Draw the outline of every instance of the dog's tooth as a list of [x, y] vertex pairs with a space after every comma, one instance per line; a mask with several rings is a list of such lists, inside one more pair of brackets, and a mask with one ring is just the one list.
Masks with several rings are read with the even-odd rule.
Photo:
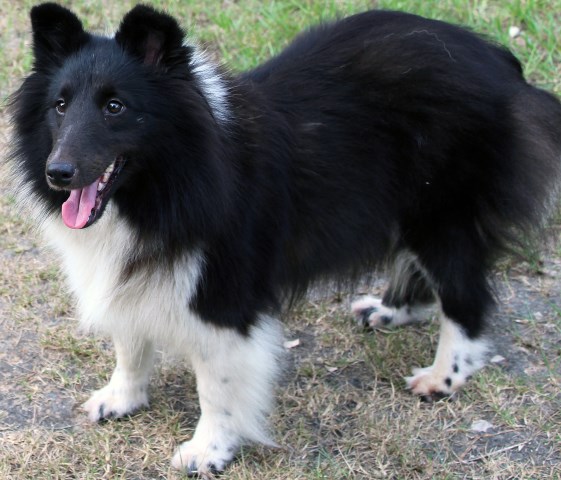
[[105, 171], [106, 173], [111, 174], [113, 171], [115, 167], [115, 162], [114, 162], [108, 166]]
[[101, 180], [101, 182], [105, 183], [109, 180], [110, 176], [110, 174], [106, 172], [102, 175]]
[[97, 191], [99, 192], [101, 191], [105, 188], [106, 184], [100, 181], [97, 187]]

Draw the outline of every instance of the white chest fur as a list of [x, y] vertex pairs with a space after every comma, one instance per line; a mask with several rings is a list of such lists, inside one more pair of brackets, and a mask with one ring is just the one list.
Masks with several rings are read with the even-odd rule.
[[192, 329], [201, 327], [201, 321], [189, 308], [189, 302], [195, 292], [200, 273], [202, 261], [201, 255], [193, 252], [176, 261], [171, 268], [168, 264], [160, 268], [156, 267], [149, 272], [137, 273], [124, 282], [121, 275], [126, 260], [130, 258], [136, 246], [134, 232], [109, 204], [103, 217], [91, 227], [83, 230], [73, 230], [66, 227], [58, 216], [53, 216], [43, 224], [48, 243], [58, 254], [71, 291], [75, 295], [81, 324], [87, 329], [111, 335], [120, 334], [139, 336], [164, 344], [173, 349], [173, 343], [198, 336]]

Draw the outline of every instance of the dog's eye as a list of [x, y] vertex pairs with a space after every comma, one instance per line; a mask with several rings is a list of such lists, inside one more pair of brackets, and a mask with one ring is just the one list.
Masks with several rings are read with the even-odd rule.
[[112, 115], [117, 115], [123, 112], [125, 108], [125, 107], [120, 101], [116, 100], [110, 100], [107, 104], [105, 108], [106, 113]]
[[60, 115], [64, 115], [66, 110], [67, 105], [64, 99], [60, 99], [56, 101], [55, 106], [56, 112]]

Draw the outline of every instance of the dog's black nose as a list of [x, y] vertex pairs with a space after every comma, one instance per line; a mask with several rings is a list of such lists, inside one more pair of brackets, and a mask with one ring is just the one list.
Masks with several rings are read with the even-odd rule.
[[46, 172], [47, 177], [50, 183], [55, 186], [62, 187], [68, 186], [71, 182], [76, 172], [76, 168], [74, 165], [67, 163], [52, 163], [47, 165]]

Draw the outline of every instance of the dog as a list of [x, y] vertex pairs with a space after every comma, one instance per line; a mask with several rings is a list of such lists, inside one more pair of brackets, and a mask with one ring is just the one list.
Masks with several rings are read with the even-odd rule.
[[234, 75], [211, 61], [197, 46], [185, 42], [185, 33], [173, 17], [141, 4], [126, 14], [113, 38], [87, 33], [73, 12], [50, 2], [31, 8], [34, 64], [31, 72], [11, 100], [15, 143], [10, 160], [20, 200], [57, 254], [85, 327], [112, 338], [116, 352], [116, 367], [108, 385], [95, 392], [83, 406], [93, 422], [125, 416], [148, 405], [148, 385], [157, 346], [187, 357], [196, 375], [201, 415], [192, 439], [179, 446], [171, 464], [194, 476], [223, 471], [246, 441], [274, 445], [266, 426], [283, 349], [279, 312], [303, 296], [313, 282], [363, 278], [364, 274], [388, 265], [392, 274], [383, 299], [364, 297], [351, 306], [360, 323], [371, 327], [399, 325], [417, 320], [419, 308], [436, 301], [440, 311], [441, 333], [433, 365], [415, 371], [406, 381], [413, 393], [430, 399], [455, 393], [486, 360], [485, 320], [495, 302], [487, 277], [498, 256], [543, 225], [557, 188], [561, 155], [561, 105], [554, 96], [526, 83], [518, 60], [507, 50], [460, 27], [400, 12], [370, 11], [317, 26], [298, 36], [284, 51], [253, 70]]

